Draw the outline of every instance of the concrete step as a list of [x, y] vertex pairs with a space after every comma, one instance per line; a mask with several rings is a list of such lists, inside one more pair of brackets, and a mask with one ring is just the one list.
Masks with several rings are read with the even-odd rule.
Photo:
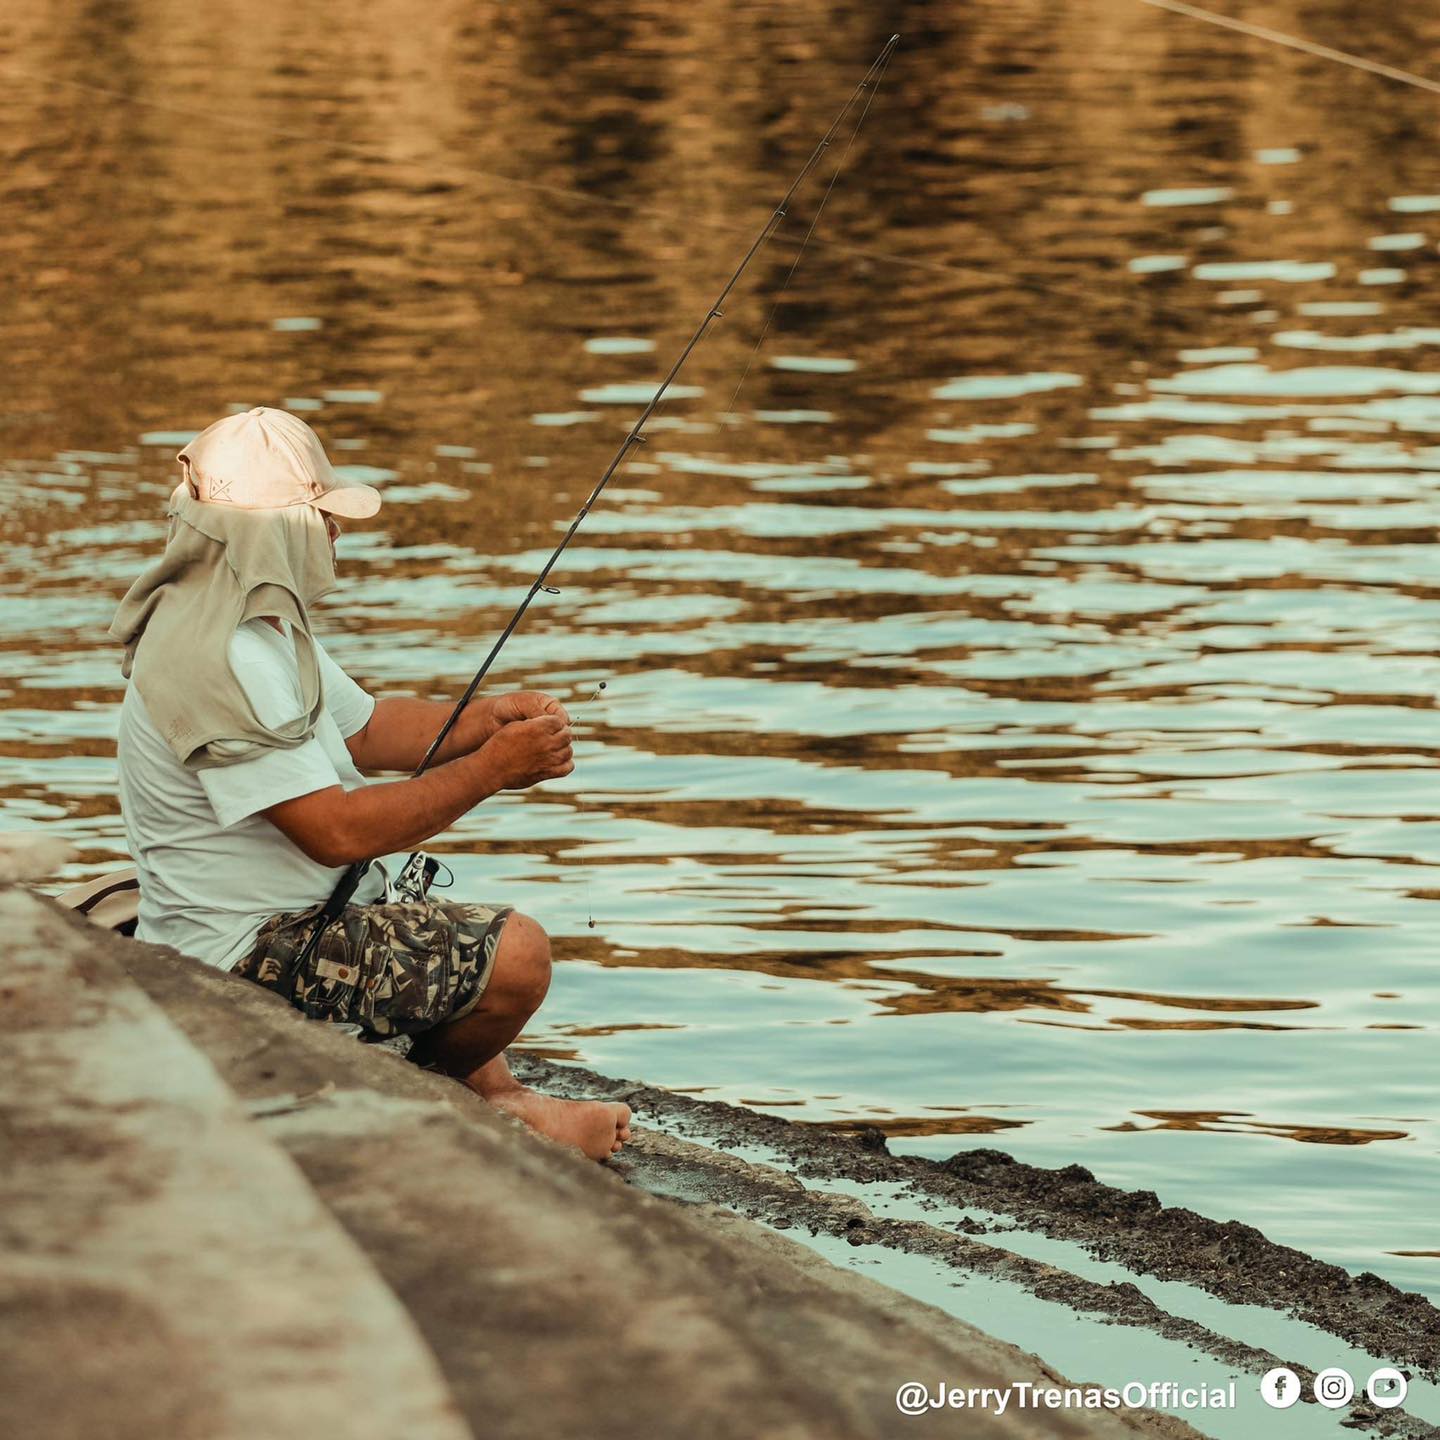
[[1194, 1435], [1188, 1427], [1163, 1417], [1072, 1411], [897, 1415], [894, 1396], [900, 1382], [915, 1379], [965, 1386], [1065, 1383], [1038, 1360], [936, 1310], [828, 1263], [788, 1239], [708, 1207], [685, 1208], [626, 1187], [615, 1172], [534, 1137], [457, 1085], [313, 1023], [258, 988], [154, 948], [126, 944], [121, 953], [130, 973], [212, 1061], [269, 1136], [283, 1146], [375, 1264], [425, 1335], [475, 1432], [493, 1440], [535, 1436], [667, 1440], [820, 1440], [977, 1437]]
[[0, 889], [0, 924], [7, 932], [0, 991], [5, 1057], [0, 1069], [0, 1386], [5, 1417], [30, 1440], [313, 1440], [318, 1437], [466, 1439], [469, 1435], [433, 1357], [407, 1313], [281, 1149], [250, 1121], [209, 1063], [127, 976], [115, 957], [127, 945], [24, 890]]

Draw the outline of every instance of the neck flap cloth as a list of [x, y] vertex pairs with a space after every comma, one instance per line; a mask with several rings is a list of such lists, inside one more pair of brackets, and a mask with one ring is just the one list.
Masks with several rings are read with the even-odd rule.
[[[324, 516], [310, 504], [259, 510], [198, 501], [182, 483], [170, 498], [170, 534], [162, 556], [135, 583], [120, 604], [109, 633], [125, 646], [123, 673], [136, 686], [151, 720], [179, 760], [192, 770], [243, 762], [271, 749], [296, 747], [311, 737], [323, 703], [318, 659], [310, 631], [309, 607], [335, 586], [333, 556]], [[229, 644], [239, 625], [265, 615], [288, 621], [294, 641], [303, 699], [302, 713], [274, 729], [260, 721], [229, 664]]]

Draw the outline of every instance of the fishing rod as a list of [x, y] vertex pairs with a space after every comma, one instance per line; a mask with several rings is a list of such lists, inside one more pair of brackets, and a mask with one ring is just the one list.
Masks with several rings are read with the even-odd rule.
[[[554, 593], [547, 583], [548, 577], [615, 472], [620, 468], [634, 446], [647, 442], [642, 429], [658, 407], [668, 389], [715, 320], [722, 319], [724, 304], [754, 258], [786, 217], [791, 200], [823, 156], [855, 104], [876, 84], [900, 38], [892, 35], [831, 124], [717, 296], [610, 461], [601, 476], [423, 756], [411, 778], [417, 778], [427, 770], [477, 692], [507, 641], [519, 626], [535, 598], [542, 590]], [[347, 867], [319, 914], [297, 964], [311, 960], [324, 934], [352, 898], [370, 862], [362, 861]], [[417, 855], [412, 855], [401, 875], [407, 874], [417, 863]]]

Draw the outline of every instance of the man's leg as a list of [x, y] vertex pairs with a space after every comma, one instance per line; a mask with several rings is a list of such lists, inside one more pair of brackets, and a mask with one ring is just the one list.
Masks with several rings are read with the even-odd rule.
[[468, 1078], [502, 1055], [543, 1002], [551, 980], [551, 958], [548, 937], [541, 926], [525, 914], [510, 913], [501, 931], [490, 977], [477, 1005], [460, 1019], [442, 1022], [416, 1038], [412, 1054], [419, 1062], [459, 1078]]
[[597, 1161], [617, 1152], [629, 1137], [630, 1107], [619, 1103], [567, 1101], [545, 1096], [520, 1085], [510, 1072], [503, 1053], [542, 1004], [550, 984], [551, 959], [549, 939], [542, 927], [528, 916], [513, 912], [504, 923], [488, 983], [476, 1007], [460, 1019], [443, 1023], [416, 1038], [411, 1058], [462, 1080], [492, 1105], [515, 1116], [541, 1134], [578, 1148]]

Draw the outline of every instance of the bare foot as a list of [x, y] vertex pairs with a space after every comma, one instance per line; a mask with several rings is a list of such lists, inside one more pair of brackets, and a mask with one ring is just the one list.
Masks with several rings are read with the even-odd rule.
[[591, 1159], [600, 1161], [619, 1151], [630, 1136], [631, 1109], [623, 1103], [567, 1100], [553, 1097], [516, 1085], [493, 1092], [484, 1097], [493, 1106], [518, 1118], [534, 1131], [551, 1139], [578, 1148]]

